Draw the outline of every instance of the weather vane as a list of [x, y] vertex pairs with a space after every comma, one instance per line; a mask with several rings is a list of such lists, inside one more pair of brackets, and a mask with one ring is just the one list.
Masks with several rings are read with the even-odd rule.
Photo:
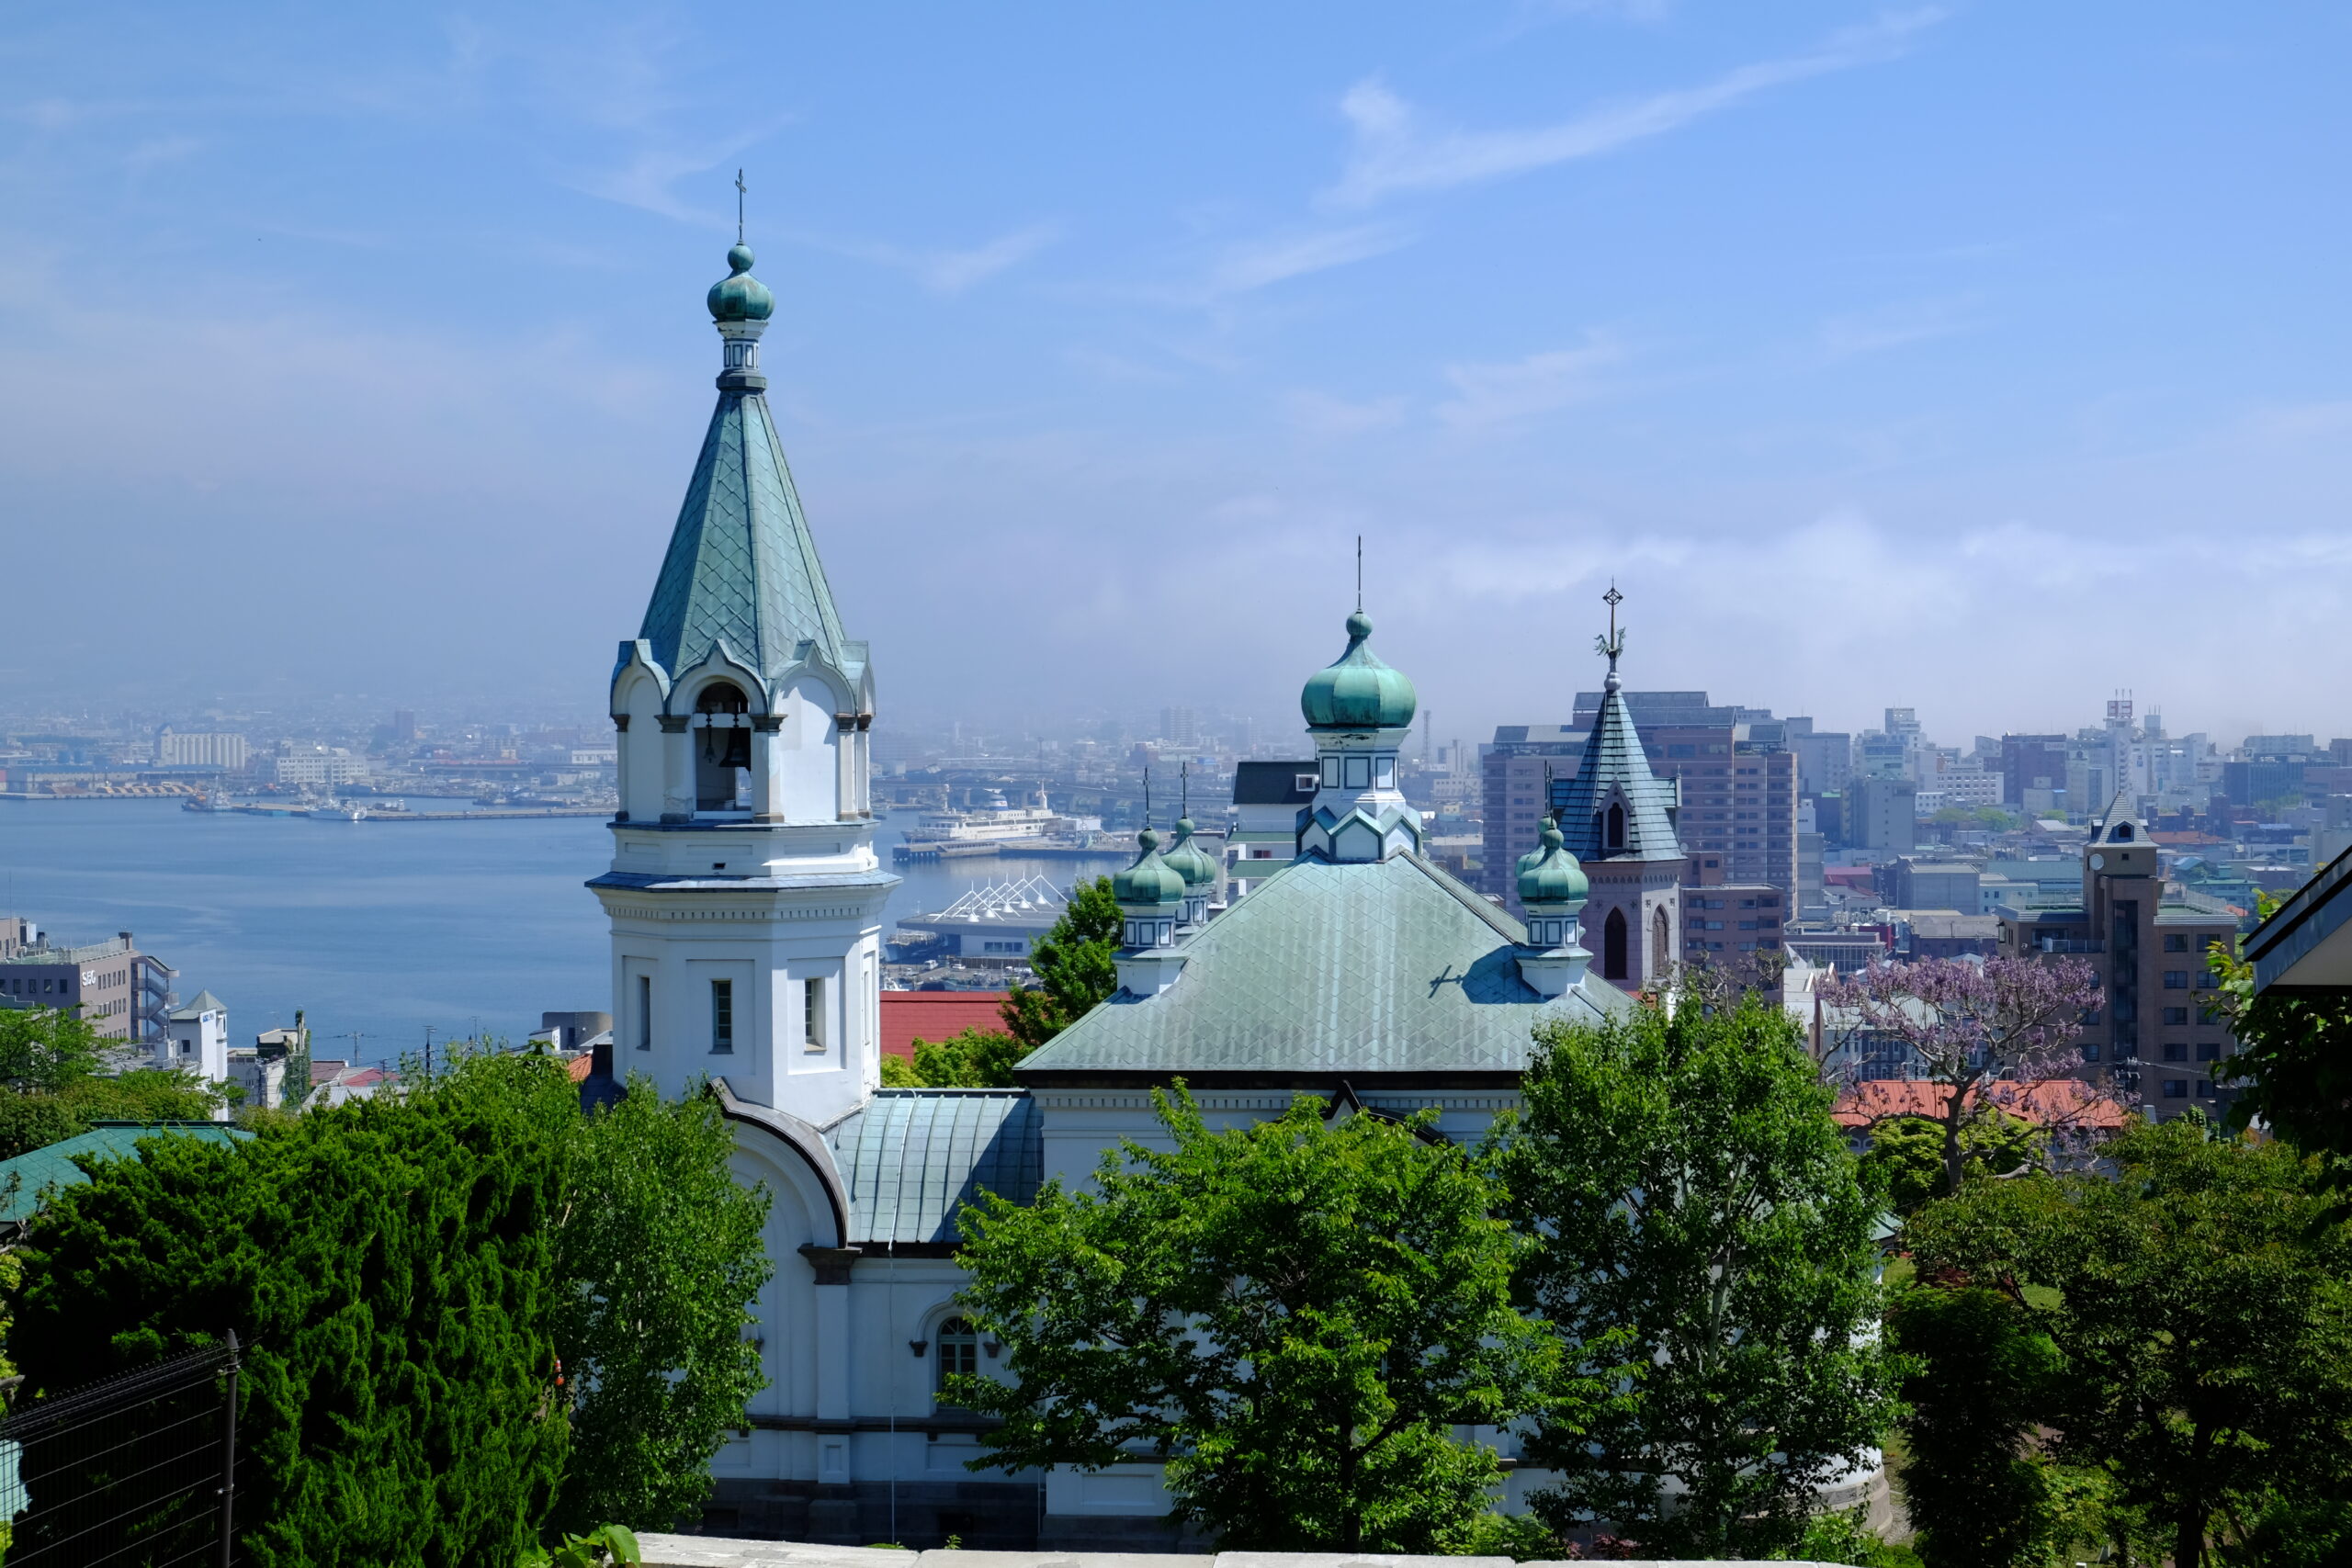
[[737, 178], [734, 183], [739, 194], [739, 224], [738, 245], [744, 243], [744, 200], [747, 190], [743, 170], [739, 168]]
[[1608, 635], [1597, 639], [1597, 650], [1608, 658], [1612, 674], [1624, 645], [1623, 634], [1618, 627], [1616, 615], [1618, 605], [1623, 602], [1623, 596], [1613, 582], [1602, 598], [1610, 609], [1610, 629]]

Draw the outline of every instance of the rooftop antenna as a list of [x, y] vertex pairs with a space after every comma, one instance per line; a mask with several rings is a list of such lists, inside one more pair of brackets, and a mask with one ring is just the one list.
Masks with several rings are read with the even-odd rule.
[[734, 184], [739, 195], [739, 220], [738, 245], [744, 243], [744, 200], [747, 190], [743, 169], [740, 168]]

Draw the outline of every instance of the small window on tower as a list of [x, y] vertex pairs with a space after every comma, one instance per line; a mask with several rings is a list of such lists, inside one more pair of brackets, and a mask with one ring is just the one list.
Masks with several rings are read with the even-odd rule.
[[650, 976], [639, 976], [637, 981], [636, 1048], [641, 1051], [650, 1051], [651, 1044], [651, 982]]
[[731, 1054], [733, 1045], [732, 988], [730, 980], [718, 979], [710, 982], [711, 1035], [711, 1050], [713, 1054]]
[[1607, 810], [1606, 846], [1612, 851], [1625, 848], [1625, 820], [1623, 804], [1612, 803]]
[[820, 977], [812, 977], [803, 982], [803, 1027], [804, 1047], [807, 1051], [820, 1053], [827, 1049], [824, 980]]

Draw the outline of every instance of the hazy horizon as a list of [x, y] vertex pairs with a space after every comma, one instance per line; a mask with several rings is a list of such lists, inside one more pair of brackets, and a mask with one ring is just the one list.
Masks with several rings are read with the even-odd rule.
[[2178, 731], [2352, 733], [2352, 693], [2340, 678], [2352, 439], [2339, 164], [2352, 111], [2335, 84], [2352, 19], [2338, 8], [1742, 6], [1567, 0], [1430, 10], [1404, 6], [729, 14], [476, 9], [91, 6], [13, 17], [0, 63], [0, 512], [9, 518], [0, 696], [140, 709], [233, 690], [599, 706], [616, 640], [633, 635], [710, 408], [719, 349], [701, 301], [735, 232], [735, 170], [747, 171], [749, 238], [778, 307], [763, 351], [777, 422], [848, 630], [873, 642], [885, 722], [1196, 706], [1284, 722], [1304, 676], [1340, 652], [1359, 533], [1376, 650], [1415, 679], [1440, 740], [1569, 717], [1612, 577], [1627, 593], [1627, 679], [1860, 729], [1908, 705], [1938, 740], [2092, 724], [2119, 687]]

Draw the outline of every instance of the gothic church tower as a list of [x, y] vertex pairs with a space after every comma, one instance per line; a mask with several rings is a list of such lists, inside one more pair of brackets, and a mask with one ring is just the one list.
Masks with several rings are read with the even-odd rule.
[[1686, 857], [1678, 837], [1679, 784], [1655, 776], [1623, 696], [1618, 665], [1625, 641], [1615, 615], [1623, 597], [1613, 585], [1604, 598], [1611, 610], [1611, 631], [1597, 643], [1608, 661], [1602, 703], [1589, 732], [1576, 775], [1555, 792], [1553, 803], [1562, 840], [1589, 880], [1589, 900], [1582, 911], [1584, 939], [1596, 953], [1595, 971], [1625, 990], [1661, 989], [1674, 983], [1683, 946], [1679, 886]]
[[846, 639], [766, 405], [757, 344], [775, 306], [772, 293], [750, 275], [753, 254], [739, 243], [707, 300], [725, 349], [717, 404], [638, 636], [620, 644], [609, 705], [617, 734], [620, 803], [611, 872], [590, 882], [612, 921], [616, 1077], [643, 1071], [673, 1097], [700, 1077], [724, 1077], [737, 1098], [822, 1124], [857, 1106], [877, 1084], [880, 910], [897, 878], [882, 870], [873, 850], [867, 747], [875, 692], [865, 643]]

